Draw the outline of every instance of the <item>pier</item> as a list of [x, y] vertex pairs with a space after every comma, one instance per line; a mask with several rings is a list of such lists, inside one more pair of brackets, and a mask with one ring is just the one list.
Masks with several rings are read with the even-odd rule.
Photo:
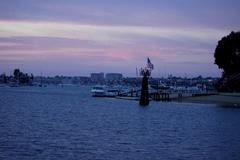
[[152, 94], [151, 93], [151, 98], [152, 96], [153, 100], [158, 101], [170, 101], [170, 94], [168, 93], [160, 93], [156, 92]]
[[[185, 98], [194, 97], [207, 96], [211, 95], [215, 95], [219, 94], [216, 92], [210, 91], [212, 92], [206, 91], [196, 92], [186, 91], [176, 92], [165, 90], [152, 90], [150, 91], [149, 92], [149, 97], [151, 101], [159, 101], [163, 102], [176, 101], [174, 100], [180, 101]], [[140, 89], [130, 89], [129, 91], [119, 92], [118, 91], [118, 95], [112, 98], [131, 100], [138, 100], [140, 99], [140, 95], [141, 91]]]

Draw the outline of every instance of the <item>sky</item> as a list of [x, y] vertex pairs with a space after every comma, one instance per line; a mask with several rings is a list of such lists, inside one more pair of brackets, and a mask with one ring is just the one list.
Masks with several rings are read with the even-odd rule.
[[0, 73], [12, 74], [13, 68], [19, 68], [24, 72], [32, 73], [36, 75], [42, 74], [48, 76], [62, 75], [71, 76], [88, 76], [93, 72], [101, 72], [108, 73], [112, 72], [121, 73], [126, 77], [132, 77], [136, 76], [136, 68], [145, 67], [148, 56], [155, 67], [152, 73], [152, 77], [159, 77], [166, 76], [170, 74], [177, 76], [184, 76], [191, 77], [201, 75], [205, 77], [210, 76], [220, 76], [222, 71], [214, 64], [214, 51], [219, 40], [231, 32], [240, 30], [240, 22], [239, 18], [240, 12], [240, 0], [170, 0], [61, 0], [1, 0], [0, 5]]

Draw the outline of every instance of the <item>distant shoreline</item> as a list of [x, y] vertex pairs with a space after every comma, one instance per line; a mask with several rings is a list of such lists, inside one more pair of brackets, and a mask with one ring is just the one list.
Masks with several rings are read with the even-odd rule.
[[[215, 95], [207, 95], [197, 96], [193, 96], [187, 95], [189, 96], [183, 96], [182, 98], [178, 98], [176, 94], [175, 97], [171, 97], [171, 101], [173, 102], [182, 103], [190, 103], [209, 104], [215, 104], [228, 107], [240, 108], [240, 93], [218, 93]], [[138, 100], [138, 98], [134, 97], [121, 97], [117, 96], [119, 97], [114, 97], [118, 99], [133, 100]], [[0, 85], [0, 88], [15, 88], [15, 86]], [[28, 87], [32, 88], [33, 86], [16, 86], [17, 88], [20, 87]], [[34, 87], [38, 88], [40, 87], [35, 86]], [[85, 85], [80, 85], [83, 86], [87, 86]]]

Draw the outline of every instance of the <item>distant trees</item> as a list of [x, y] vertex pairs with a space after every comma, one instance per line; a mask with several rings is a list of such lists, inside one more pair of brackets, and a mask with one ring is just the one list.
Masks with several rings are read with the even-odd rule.
[[22, 84], [27, 84], [31, 82], [32, 82], [32, 81], [34, 77], [32, 73], [30, 76], [26, 73], [21, 72], [20, 69], [14, 69], [13, 73], [14, 79], [18, 82]]
[[3, 74], [3, 83], [7, 83], [7, 78], [6, 74]]
[[19, 80], [20, 74], [20, 69], [14, 69], [13, 76], [14, 74], [14, 79]]
[[217, 64], [220, 69], [223, 69], [223, 75], [221, 80], [219, 83], [218, 87], [223, 90], [230, 91], [240, 91], [240, 32], [231, 32], [230, 34], [224, 37], [219, 41], [214, 54], [215, 60], [215, 64]]
[[7, 77], [5, 73], [4, 73], [0, 75], [0, 82], [3, 83], [7, 83]]

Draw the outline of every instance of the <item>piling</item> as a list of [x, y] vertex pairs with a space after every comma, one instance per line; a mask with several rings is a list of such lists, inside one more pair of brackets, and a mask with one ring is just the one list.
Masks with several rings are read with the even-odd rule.
[[141, 94], [139, 103], [141, 106], [145, 106], [149, 105], [149, 99], [148, 84], [148, 79], [147, 74], [144, 74], [142, 81], [142, 83]]

